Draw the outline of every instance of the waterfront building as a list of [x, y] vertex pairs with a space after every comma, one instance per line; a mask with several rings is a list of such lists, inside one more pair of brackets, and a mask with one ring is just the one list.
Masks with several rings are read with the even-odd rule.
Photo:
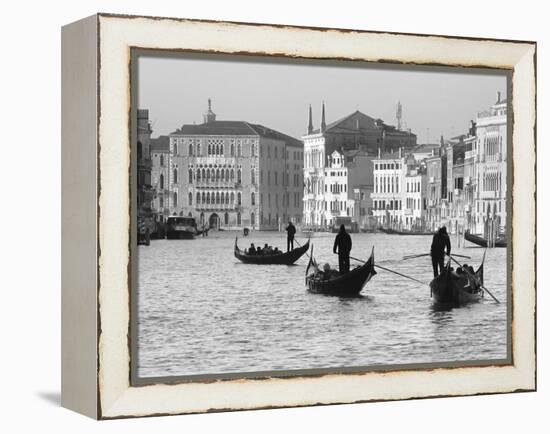
[[431, 155], [425, 159], [427, 178], [426, 197], [427, 201], [426, 220], [426, 229], [433, 231], [439, 228], [441, 220], [442, 199], [446, 196], [446, 170], [442, 170], [446, 167], [446, 155], [444, 152], [444, 142], [442, 137], [440, 147], [433, 150]]
[[335, 150], [329, 157], [328, 167], [325, 169], [324, 178], [325, 179], [324, 186], [322, 207], [321, 214], [321, 225], [325, 225], [332, 226], [337, 217], [350, 217], [350, 201], [348, 201], [348, 169], [345, 165], [345, 159], [344, 155]]
[[393, 227], [399, 226], [402, 220], [404, 182], [407, 169], [401, 147], [397, 152], [382, 154], [372, 161], [373, 167], [374, 190], [371, 196], [373, 207], [373, 215], [375, 218], [378, 226]]
[[[383, 151], [400, 148], [411, 149], [416, 145], [416, 135], [408, 131], [402, 131], [393, 126], [387, 125], [380, 119], [376, 119], [357, 111], [334, 122], [327, 124], [325, 114], [325, 103], [321, 109], [321, 117], [319, 129], [314, 129], [311, 105], [309, 108], [306, 134], [302, 138], [304, 145], [304, 225], [312, 227], [325, 227], [330, 224], [332, 216], [328, 216], [328, 199], [324, 194], [329, 194], [325, 174], [332, 163], [331, 156], [336, 151], [345, 156], [346, 152], [362, 151], [368, 154], [377, 152], [379, 148]], [[348, 195], [353, 196], [353, 189], [355, 181], [348, 185], [347, 191]], [[366, 183], [358, 181], [357, 185]], [[368, 170], [372, 167], [370, 163], [365, 166], [370, 166]]]
[[264, 126], [244, 121], [218, 121], [209, 101], [201, 125], [186, 124], [169, 135], [169, 196], [168, 205], [170, 214], [196, 217], [199, 226], [207, 225], [212, 228], [235, 229], [246, 227], [261, 230], [279, 230], [289, 219], [300, 224], [302, 213], [302, 203], [303, 185], [301, 177], [303, 170], [303, 144], [299, 140]]
[[146, 109], [138, 109], [137, 112], [137, 207], [138, 229], [143, 233], [147, 227], [150, 232], [154, 229], [152, 207], [151, 208], [154, 193], [151, 183], [151, 174], [152, 166], [150, 152], [150, 143], [152, 130], [149, 120], [149, 111]]
[[164, 222], [169, 215], [169, 191], [168, 187], [169, 177], [169, 149], [170, 140], [169, 136], [164, 135], [151, 139], [151, 153], [152, 167], [151, 180], [154, 192], [152, 204], [153, 211], [158, 222]]
[[487, 237], [491, 231], [495, 233], [504, 232], [506, 228], [507, 204], [507, 118], [507, 100], [501, 98], [501, 93], [497, 92], [496, 102], [487, 110], [477, 114], [476, 127], [477, 139], [474, 143], [475, 168], [474, 175], [477, 187], [472, 216], [472, 226], [477, 234], [481, 234]]
[[404, 182], [404, 195], [402, 215], [400, 221], [400, 226], [407, 230], [425, 231], [426, 227], [427, 205], [426, 191], [427, 193], [427, 185], [426, 166], [424, 161], [418, 162], [415, 160], [407, 164], [406, 172]]

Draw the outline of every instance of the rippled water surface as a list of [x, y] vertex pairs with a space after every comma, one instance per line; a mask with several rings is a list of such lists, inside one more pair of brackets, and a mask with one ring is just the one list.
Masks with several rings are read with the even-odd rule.
[[[476, 360], [505, 359], [507, 354], [506, 249], [488, 249], [485, 264], [485, 285], [502, 303], [497, 305], [488, 296], [481, 302], [457, 309], [439, 310], [433, 307], [428, 287], [380, 270], [364, 289], [360, 298], [344, 299], [308, 293], [304, 285], [304, 274], [308, 259], [305, 255], [293, 266], [266, 266], [241, 264], [233, 255], [234, 232], [211, 232], [208, 237], [191, 240], [154, 240], [149, 247], [139, 247], [138, 275], [138, 376], [143, 377], [362, 366]], [[404, 236], [380, 234], [352, 234], [353, 242], [352, 256], [367, 258], [374, 244], [377, 263], [428, 283], [431, 278], [431, 263], [428, 257], [407, 261], [398, 260], [405, 255], [428, 252], [431, 241], [430, 236]], [[316, 257], [320, 263], [337, 264], [337, 257], [331, 254], [334, 235], [316, 233], [312, 240]], [[267, 242], [281, 248], [287, 246], [283, 233], [255, 232], [240, 241], [241, 247]], [[455, 248], [456, 239], [452, 238], [453, 252], [473, 256], [467, 263], [477, 266], [485, 250], [466, 243], [465, 248]]]

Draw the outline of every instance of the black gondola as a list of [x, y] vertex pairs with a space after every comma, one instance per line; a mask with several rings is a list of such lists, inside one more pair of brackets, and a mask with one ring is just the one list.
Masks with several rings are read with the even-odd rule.
[[[468, 229], [464, 234], [464, 238], [468, 241], [482, 247], [487, 247], [487, 239], [483, 237], [477, 235], [471, 234]], [[507, 247], [507, 242], [505, 237], [504, 236], [500, 236], [495, 240], [494, 247]]]
[[485, 253], [482, 262], [475, 273], [475, 278], [465, 272], [459, 275], [452, 271], [450, 265], [450, 260], [441, 274], [434, 279], [430, 284], [431, 293], [435, 303], [442, 305], [448, 305], [458, 307], [470, 303], [479, 301], [483, 296], [483, 272]]
[[344, 297], [353, 297], [358, 296], [364, 287], [373, 276], [377, 274], [375, 270], [374, 257], [374, 247], [367, 262], [345, 274], [328, 280], [322, 279], [322, 272], [314, 273], [307, 275], [310, 266], [314, 263], [313, 254], [310, 257], [310, 262], [306, 271], [306, 285], [309, 292]]
[[244, 263], [266, 265], [291, 265], [297, 261], [309, 248], [309, 240], [302, 246], [288, 252], [266, 255], [249, 255], [238, 248], [238, 240], [236, 237], [234, 248], [234, 254], [237, 259]]

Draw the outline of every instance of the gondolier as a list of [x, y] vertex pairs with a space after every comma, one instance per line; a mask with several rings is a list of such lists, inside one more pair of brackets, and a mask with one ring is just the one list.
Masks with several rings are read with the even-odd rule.
[[338, 254], [339, 264], [339, 268], [340, 274], [348, 273], [350, 269], [350, 252], [352, 248], [352, 241], [350, 235], [346, 232], [344, 224], [342, 224], [338, 234], [335, 238], [333, 249], [333, 253]]
[[442, 226], [434, 235], [433, 237], [430, 254], [432, 259], [432, 264], [433, 268], [434, 278], [444, 271], [444, 267], [445, 249], [448, 256], [451, 252], [451, 246], [450, 239], [447, 233], [446, 227]]
[[287, 233], [287, 252], [294, 249], [294, 237], [296, 232], [296, 228], [295, 227], [291, 221], [290, 220], [286, 229]]

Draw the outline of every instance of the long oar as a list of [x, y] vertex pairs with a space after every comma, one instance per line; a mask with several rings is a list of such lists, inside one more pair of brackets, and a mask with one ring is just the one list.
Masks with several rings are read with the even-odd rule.
[[[482, 284], [480, 284], [480, 287], [488, 293], [494, 300], [497, 304], [500, 304], [500, 302], [486, 287]], [[476, 276], [471, 274], [467, 269], [463, 268], [464, 271], [476, 281], [478, 280]], [[462, 267], [462, 265], [455, 259], [450, 255], [448, 255], [452, 261], [454, 261], [458, 266]]]
[[[374, 264], [374, 266], [381, 269], [386, 271], [406, 278], [414, 281], [423, 285], [428, 285], [430, 284], [421, 281], [412, 277], [398, 272], [385, 267], [381, 266], [377, 264]], [[364, 262], [367, 262], [361, 259], [350, 256], [350, 258], [360, 262], [366, 263]]]
[[[432, 254], [430, 253], [425, 253], [427, 254], [409, 255], [405, 256], [404, 255], [403, 260], [415, 259], [416, 258], [422, 257], [429, 256]], [[471, 257], [470, 256], [455, 254], [452, 255], [454, 256], [467, 259], [471, 259]]]

